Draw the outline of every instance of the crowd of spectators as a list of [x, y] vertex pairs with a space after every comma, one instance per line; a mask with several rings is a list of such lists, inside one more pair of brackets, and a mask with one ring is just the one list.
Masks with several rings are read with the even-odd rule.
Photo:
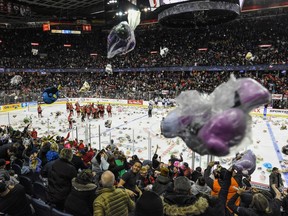
[[[10, 85], [10, 80], [16, 73], [1, 73], [1, 83], [0, 88], [1, 104], [23, 101], [40, 100], [41, 94], [46, 87], [57, 85], [63, 86], [62, 97], [78, 97], [80, 88], [85, 80], [92, 86], [88, 93], [83, 93], [79, 96], [152, 100], [156, 97], [165, 97], [174, 98], [182, 91], [191, 89], [210, 93], [221, 83], [227, 80], [232, 72], [179, 71], [169, 72], [164, 71], [154, 72], [122, 72], [110, 74], [90, 72], [89, 68], [105, 68], [108, 62], [115, 68], [127, 68], [169, 66], [206, 66], [249, 65], [258, 64], [262, 65], [287, 64], [287, 21], [288, 15], [276, 15], [258, 18], [241, 19], [222, 25], [208, 27], [204, 29], [171, 29], [163, 28], [157, 24], [140, 26], [136, 30], [136, 48], [131, 52], [122, 56], [117, 56], [112, 59], [107, 59], [107, 40], [108, 30], [95, 29], [90, 33], [78, 35], [65, 35], [53, 34], [37, 29], [1, 29], [0, 34], [0, 68], [79, 68], [84, 71], [80, 73], [17, 73], [24, 78], [18, 86]], [[235, 77], [251, 77], [256, 79], [273, 93], [287, 95], [287, 71], [270, 71], [234, 71]], [[287, 106], [286, 100], [276, 100], [272, 106], [282, 108]], [[160, 47], [166, 47], [170, 50], [165, 58], [160, 56], [159, 51]], [[245, 60], [246, 52], [251, 52], [253, 56], [251, 60]], [[271, 44], [270, 48], [260, 48], [264, 44]], [[32, 49], [38, 49], [38, 54], [33, 56]], [[199, 51], [198, 48], [207, 48], [207, 51]], [[31, 43], [39, 43], [39, 46], [32, 46]], [[64, 47], [63, 44], [71, 44], [71, 47]], [[96, 56], [91, 56], [90, 53], [96, 53]], [[157, 51], [154, 55], [152, 51]], [[165, 91], [166, 95], [161, 94]]]
[[[107, 215], [120, 216], [158, 216], [189, 215], [212, 216], [220, 215], [224, 216], [241, 215], [254, 215], [259, 216], [266, 215], [281, 216], [280, 209], [281, 205], [283, 216], [287, 211], [288, 198], [283, 188], [283, 184], [278, 169], [274, 167], [270, 177], [270, 188], [271, 192], [259, 190], [251, 186], [251, 177], [244, 178], [240, 172], [236, 172], [233, 167], [227, 168], [221, 167], [218, 163], [211, 161], [204, 171], [199, 166], [194, 170], [184, 161], [181, 153], [178, 158], [174, 155], [167, 161], [161, 161], [161, 157], [157, 153], [158, 147], [155, 151], [152, 160], [140, 159], [135, 154], [129, 159], [123, 152], [118, 150], [117, 144], [112, 141], [103, 150], [92, 149], [90, 143], [86, 144], [81, 140], [50, 136], [38, 137], [36, 130], [30, 131], [29, 125], [22, 131], [17, 131], [8, 126], [1, 126], [0, 131], [1, 142], [0, 147], [0, 212], [4, 214], [22, 216], [32, 215], [33, 209], [38, 216], [49, 215], [49, 211], [44, 214], [42, 210], [45, 206], [77, 216], [102, 216]], [[41, 215], [37, 203], [41, 201]], [[32, 210], [28, 202], [32, 202]], [[42, 185], [40, 190], [38, 185]]]
[[[42, 91], [48, 87], [61, 85], [63, 87], [60, 92], [60, 97], [66, 97], [70, 98], [81, 97], [96, 97], [103, 98], [130, 99], [155, 100], [155, 97], [162, 98], [175, 98], [181, 91], [190, 90], [196, 90], [203, 92], [211, 93], [218, 85], [228, 80], [232, 73], [238, 78], [245, 77], [249, 77], [255, 79], [267, 88], [272, 94], [281, 94], [287, 98], [288, 84], [287, 74], [280, 71], [256, 72], [203, 72], [192, 71], [192, 72], [125, 72], [109, 74], [105, 73], [92, 73], [88, 72], [78, 73], [11, 73], [1, 73], [0, 98], [1, 104], [35, 101], [41, 101]], [[277, 100], [273, 101], [273, 106], [283, 108], [287, 107], [287, 99], [281, 100]], [[11, 85], [10, 80], [16, 75], [20, 75], [23, 80], [17, 85]], [[83, 93], [79, 91], [85, 80], [90, 84], [90, 88], [89, 92]]]
[[[136, 48], [131, 52], [122, 56], [117, 56], [112, 59], [107, 59], [107, 40], [108, 30], [95, 29], [90, 33], [78, 35], [67, 35], [51, 34], [47, 32], [42, 32], [42, 29], [4, 29], [0, 31], [0, 49], [1, 53], [0, 60], [0, 67], [12, 68], [104, 68], [108, 63], [112, 64], [113, 68], [131, 68], [165, 66], [212, 66], [219, 65], [223, 66], [230, 65], [241, 65], [282, 64], [287, 62], [287, 27], [288, 14], [268, 17], [241, 19], [222, 25], [213, 26], [202, 29], [172, 29], [164, 28], [156, 24], [152, 25], [140, 26], [136, 29]], [[169, 50], [167, 57], [163, 58], [159, 54], [160, 47], [167, 47]], [[245, 55], [250, 51], [254, 56], [253, 60], [245, 60]], [[262, 48], [258, 45], [271, 44], [271, 48]], [[38, 50], [38, 55], [33, 55], [31, 51], [33, 48]], [[199, 51], [198, 48], [207, 48], [207, 51]], [[39, 46], [31, 46], [31, 43], [39, 43]], [[70, 44], [72, 47], [64, 47], [64, 44]], [[95, 56], [90, 56], [91, 53], [98, 54]], [[150, 53], [154, 51], [155, 55]]]

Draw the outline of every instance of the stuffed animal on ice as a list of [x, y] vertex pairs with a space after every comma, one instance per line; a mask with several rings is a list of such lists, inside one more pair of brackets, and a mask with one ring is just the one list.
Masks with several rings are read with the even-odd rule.
[[228, 82], [222, 84], [215, 89], [210, 95], [206, 94], [202, 94], [195, 90], [182, 92], [176, 99], [179, 107], [170, 112], [161, 122], [161, 132], [165, 138], [173, 138], [177, 136], [181, 137], [188, 147], [201, 155], [208, 154], [218, 156], [227, 156], [230, 152], [230, 148], [235, 146], [241, 145], [241, 143], [249, 143], [251, 128], [251, 119], [249, 112], [255, 108], [263, 104], [267, 104], [270, 100], [271, 96], [268, 90], [256, 81], [250, 78], [235, 79], [232, 75]]
[[236, 160], [236, 161], [233, 166], [235, 170], [239, 173], [240, 172], [245, 176], [253, 175], [252, 174], [256, 168], [256, 157], [254, 153], [250, 150], [248, 150], [241, 154], [241, 155], [240, 159]]
[[283, 154], [288, 155], [288, 145], [286, 145], [282, 147], [282, 152]]
[[160, 53], [161, 57], [166, 57], [169, 51], [170, 50], [166, 47], [162, 47], [164, 48], [160, 47]]
[[111, 128], [112, 121], [111, 120], [107, 120], [105, 123], [105, 127], [110, 128]]
[[44, 103], [49, 104], [51, 104], [55, 102], [59, 97], [59, 92], [58, 88], [54, 87], [48, 87], [50, 88], [46, 88], [43, 92], [42, 94], [42, 98], [44, 102]]
[[88, 82], [85, 81], [81, 88], [80, 88], [79, 92], [86, 92], [90, 90], [90, 86]]

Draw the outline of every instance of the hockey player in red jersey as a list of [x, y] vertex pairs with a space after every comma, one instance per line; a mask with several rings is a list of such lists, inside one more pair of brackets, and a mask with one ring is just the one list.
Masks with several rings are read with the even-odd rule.
[[106, 109], [107, 113], [108, 113], [108, 117], [112, 117], [112, 107], [109, 103]]
[[39, 118], [43, 117], [42, 113], [42, 109], [40, 103], [37, 108], [38, 115], [38, 119]]
[[75, 104], [75, 109], [77, 114], [77, 118], [81, 117], [80, 116], [81, 108], [78, 102], [76, 103]]
[[66, 105], [66, 109], [68, 114], [70, 111], [70, 104], [68, 100], [67, 100]]
[[72, 113], [70, 112], [68, 116], [69, 129], [72, 129], [73, 124]]

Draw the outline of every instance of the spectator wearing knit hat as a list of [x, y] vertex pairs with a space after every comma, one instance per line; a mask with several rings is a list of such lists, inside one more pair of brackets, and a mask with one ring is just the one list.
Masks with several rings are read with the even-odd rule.
[[196, 169], [192, 172], [191, 176], [191, 180], [194, 182], [196, 182], [199, 178], [199, 177], [203, 176], [202, 173], [202, 168], [200, 167], [196, 167]]
[[181, 176], [177, 177], [174, 181], [174, 191], [164, 195], [164, 199], [163, 203], [164, 213], [165, 216], [180, 215], [187, 215], [191, 216], [195, 215], [200, 216], [216, 216], [225, 215], [227, 211], [225, 205], [227, 197], [229, 185], [230, 185], [232, 172], [223, 170], [225, 171], [225, 180], [226, 180], [221, 189], [218, 198], [211, 198], [207, 196], [195, 196], [191, 194], [191, 183], [189, 179], [185, 176]]
[[203, 194], [210, 195], [211, 191], [211, 188], [207, 186], [207, 185], [205, 181], [204, 177], [199, 177], [195, 184], [192, 185], [191, 189], [191, 193], [194, 195], [196, 195], [200, 193]]
[[137, 201], [136, 203], [135, 216], [163, 216], [163, 204], [162, 200], [155, 192], [151, 191], [144, 191], [142, 195]]
[[52, 165], [51, 169], [48, 173], [48, 197], [50, 202], [56, 205], [57, 208], [62, 210], [66, 199], [71, 190], [72, 185], [71, 181], [77, 174], [77, 172], [75, 168], [71, 162], [73, 155], [73, 153], [71, 149], [65, 149], [65, 148], [61, 150], [59, 159], [55, 160], [55, 161]]
[[27, 200], [24, 187], [20, 184], [13, 185], [7, 185], [4, 181], [0, 181], [0, 212], [8, 215], [21, 216], [25, 216], [32, 215], [32, 213], [28, 200]]
[[82, 171], [77, 175], [77, 177], [72, 179], [72, 189], [66, 200], [65, 205], [65, 211], [71, 214], [79, 216], [92, 216], [93, 214], [93, 203], [96, 197], [96, 193], [95, 192], [97, 187], [93, 182], [93, 174], [91, 170], [87, 169]]
[[152, 192], [153, 190], [156, 194], [161, 195], [166, 192], [166, 190], [169, 186], [169, 184], [172, 184], [171, 179], [169, 177], [169, 169], [165, 167], [164, 167], [160, 169], [160, 174], [157, 178], [154, 184], [153, 183]]

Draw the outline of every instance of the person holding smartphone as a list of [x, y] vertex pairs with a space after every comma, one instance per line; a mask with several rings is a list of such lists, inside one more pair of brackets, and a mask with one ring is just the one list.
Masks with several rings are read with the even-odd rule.
[[[219, 162], [211, 161], [204, 172], [204, 178], [206, 183], [211, 189], [211, 196], [217, 197], [218, 196], [220, 191], [223, 184], [223, 179], [224, 177], [222, 172], [221, 174], [221, 167], [219, 164]], [[243, 186], [242, 183], [242, 174], [237, 174], [233, 169], [231, 180], [231, 184], [229, 188], [227, 198], [227, 202], [232, 198], [237, 191], [238, 188]], [[210, 177], [212, 168], [217, 164], [217, 168], [213, 170], [214, 179]], [[239, 198], [235, 201], [235, 205], [238, 206], [240, 205], [240, 198]]]

